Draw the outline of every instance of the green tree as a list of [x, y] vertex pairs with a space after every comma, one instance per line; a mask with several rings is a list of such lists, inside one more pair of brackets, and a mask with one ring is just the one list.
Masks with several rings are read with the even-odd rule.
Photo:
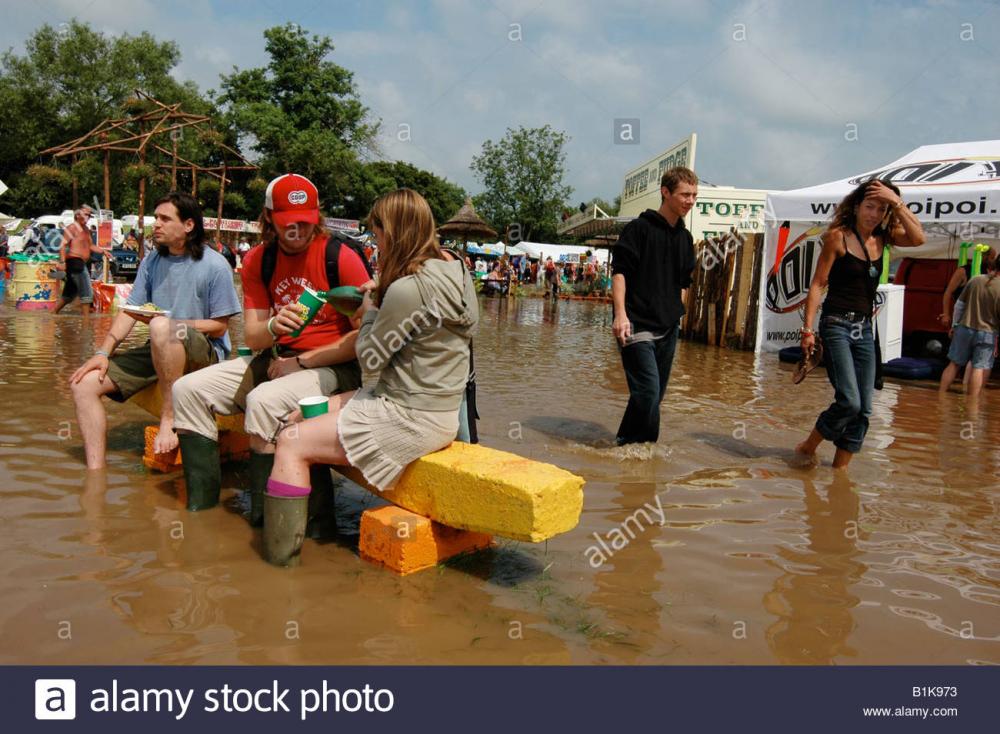
[[[137, 87], [168, 103], [181, 102], [187, 112], [209, 114], [212, 104], [201, 97], [194, 83], [180, 83], [170, 74], [181, 58], [176, 43], [159, 41], [147, 33], [109, 37], [76, 20], [57, 29], [44, 24], [27, 39], [24, 56], [7, 51], [0, 58], [0, 134], [0, 177], [13, 189], [3, 196], [3, 207], [28, 216], [63, 208], [71, 204], [71, 187], [58, 185], [51, 175], [43, 176], [44, 183], [28, 174], [29, 165], [39, 162], [38, 152], [83, 135], [108, 117], [118, 116]], [[102, 163], [97, 154], [82, 154], [74, 168], [81, 200], [89, 201], [103, 190]], [[135, 161], [116, 153], [112, 157], [112, 206], [121, 213], [134, 206], [136, 195], [121, 170]], [[182, 151], [194, 156], [197, 143], [192, 136], [182, 142]], [[58, 162], [43, 161], [68, 172], [71, 162], [64, 159]]]
[[564, 203], [572, 193], [572, 188], [562, 183], [565, 172], [565, 145], [569, 139], [567, 135], [547, 125], [541, 128], [528, 128], [508, 129], [503, 139], [496, 143], [491, 140], [484, 141], [481, 153], [473, 158], [471, 168], [486, 189], [473, 200], [477, 210], [500, 233], [510, 230], [516, 240], [518, 228], [521, 240], [554, 238]]
[[438, 225], [442, 224], [457, 212], [464, 202], [466, 194], [463, 188], [433, 173], [401, 161], [391, 162], [380, 161], [367, 164], [364, 168], [365, 188], [356, 191], [356, 197], [367, 213], [377, 196], [398, 188], [409, 188], [418, 192], [427, 199]]
[[611, 203], [600, 197], [595, 197], [587, 203], [587, 209], [592, 210], [594, 205], [598, 206], [603, 211], [610, 216], [617, 216], [619, 209], [619, 205], [620, 197], [616, 197], [613, 203]]
[[361, 177], [359, 155], [374, 151], [380, 122], [371, 120], [368, 109], [361, 103], [351, 72], [327, 59], [335, 48], [330, 38], [310, 35], [295, 23], [264, 30], [265, 46], [270, 59], [266, 67], [238, 70], [222, 77], [221, 92], [217, 99], [231, 127], [239, 131], [241, 143], [256, 153], [265, 179], [288, 172], [295, 172], [307, 176], [317, 185], [325, 212], [337, 216], [362, 216], [364, 206], [351, 194], [352, 187]]

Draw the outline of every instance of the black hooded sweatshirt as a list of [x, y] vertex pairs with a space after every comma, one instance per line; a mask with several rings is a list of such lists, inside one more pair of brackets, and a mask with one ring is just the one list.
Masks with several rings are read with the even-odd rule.
[[680, 217], [673, 227], [656, 210], [648, 209], [626, 226], [612, 251], [614, 275], [624, 275], [626, 283], [626, 313], [634, 332], [645, 331], [661, 334], [676, 326], [685, 309], [681, 299], [681, 290], [692, 285], [692, 274], [696, 263], [692, 236]]

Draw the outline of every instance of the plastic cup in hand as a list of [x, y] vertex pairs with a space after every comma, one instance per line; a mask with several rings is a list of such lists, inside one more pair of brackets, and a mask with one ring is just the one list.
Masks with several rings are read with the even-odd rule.
[[305, 327], [310, 323], [325, 303], [325, 300], [319, 296], [316, 292], [306, 288], [301, 294], [298, 302], [302, 307], [302, 312], [301, 317], [304, 322], [303, 326], [297, 330], [292, 332], [291, 335], [296, 337], [300, 335]]
[[298, 402], [303, 418], [307, 419], [319, 416], [327, 413], [329, 399], [324, 396], [316, 396], [300, 399]]

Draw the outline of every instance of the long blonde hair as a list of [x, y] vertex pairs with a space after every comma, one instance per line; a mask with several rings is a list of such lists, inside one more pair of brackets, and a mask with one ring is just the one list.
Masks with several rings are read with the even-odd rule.
[[383, 195], [373, 205], [368, 217], [368, 228], [378, 227], [382, 232], [378, 247], [378, 261], [379, 277], [375, 297], [376, 304], [382, 304], [386, 292], [393, 282], [400, 278], [417, 273], [428, 259], [443, 259], [437, 238], [435, 223], [431, 209], [424, 197], [412, 189], [402, 188]]

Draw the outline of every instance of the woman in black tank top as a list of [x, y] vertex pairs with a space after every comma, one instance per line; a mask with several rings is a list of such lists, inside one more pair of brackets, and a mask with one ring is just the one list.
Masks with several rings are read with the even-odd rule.
[[808, 438], [796, 447], [796, 452], [811, 462], [815, 462], [815, 453], [822, 440], [831, 440], [836, 447], [833, 468], [846, 468], [855, 453], [859, 452], [868, 428], [876, 370], [876, 355], [872, 326], [873, 307], [882, 267], [883, 248], [890, 244], [903, 247], [918, 246], [924, 242], [922, 227], [917, 219], [902, 202], [898, 188], [894, 184], [875, 179], [860, 185], [840, 202], [823, 237], [823, 246], [807, 297], [801, 343], [804, 353], [811, 353], [816, 343], [816, 335], [811, 327], [826, 289], [819, 331], [825, 350], [828, 377], [835, 390], [835, 401], [820, 415]]

